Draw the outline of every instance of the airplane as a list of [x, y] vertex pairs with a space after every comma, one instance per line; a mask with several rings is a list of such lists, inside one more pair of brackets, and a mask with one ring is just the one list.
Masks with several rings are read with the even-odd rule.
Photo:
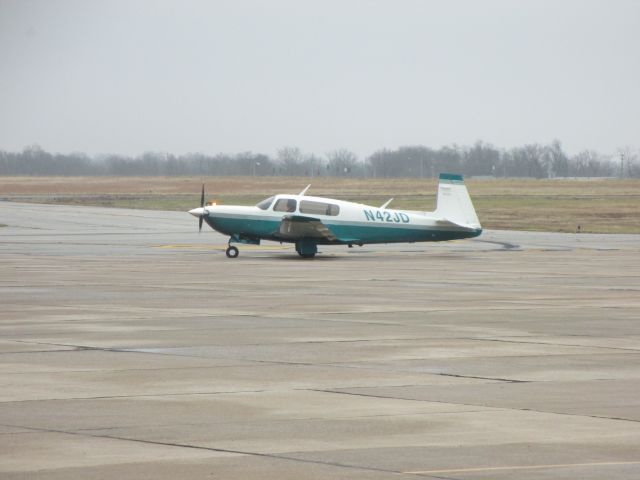
[[294, 243], [298, 254], [304, 258], [314, 258], [318, 251], [318, 245], [345, 245], [349, 246], [382, 243], [405, 243], [443, 241], [475, 237], [482, 233], [482, 228], [461, 175], [444, 173], [439, 176], [436, 210], [432, 212], [389, 209], [392, 198], [379, 207], [333, 199], [306, 195], [309, 185], [297, 195], [279, 194], [268, 198], [253, 206], [241, 206], [205, 204], [204, 183], [202, 187], [200, 207], [187, 212], [199, 219], [199, 232], [204, 221], [214, 230], [230, 236], [226, 256], [230, 258], [237, 258], [240, 250], [231, 243], [260, 245], [261, 240]]

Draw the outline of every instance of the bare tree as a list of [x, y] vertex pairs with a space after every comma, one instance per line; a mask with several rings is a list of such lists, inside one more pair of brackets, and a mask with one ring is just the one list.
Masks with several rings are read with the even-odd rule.
[[195, 153], [180, 155], [155, 152], [148, 152], [136, 157], [117, 155], [103, 155], [91, 158], [82, 153], [52, 154], [35, 145], [27, 147], [21, 152], [0, 151], [0, 175], [252, 175], [256, 176], [277, 174], [307, 176], [325, 175], [358, 177], [369, 176], [381, 178], [392, 177], [431, 177], [443, 172], [459, 172], [474, 176], [496, 175], [540, 178], [558, 176], [609, 176], [640, 177], [640, 152], [629, 147], [621, 148], [617, 157], [609, 157], [593, 151], [583, 151], [569, 159], [562, 149], [560, 142], [555, 140], [549, 145], [531, 144], [504, 151], [479, 141], [471, 147], [451, 145], [435, 150], [422, 145], [404, 146], [394, 150], [377, 150], [362, 163], [353, 152], [346, 149], [332, 150], [322, 157], [304, 153], [297, 147], [285, 147], [279, 150], [275, 160], [264, 154], [248, 152], [210, 155]]
[[279, 167], [284, 175], [301, 175], [305, 169], [302, 165], [304, 159], [304, 155], [299, 147], [283, 147], [277, 151], [277, 160], [279, 164]]
[[486, 176], [490, 176], [495, 175], [498, 168], [501, 162], [501, 153], [491, 145], [478, 140], [473, 147], [466, 152], [465, 157], [465, 168], [464, 170], [467, 175]]
[[352, 152], [346, 149], [339, 149], [326, 153], [327, 163], [327, 168], [332, 176], [350, 176], [358, 171], [358, 160], [356, 155]]
[[638, 152], [633, 149], [629, 146], [625, 146], [618, 149], [618, 154], [620, 161], [619, 176], [623, 178], [626, 177], [631, 177], [638, 176], [637, 172], [637, 168], [636, 164], [638, 160]]

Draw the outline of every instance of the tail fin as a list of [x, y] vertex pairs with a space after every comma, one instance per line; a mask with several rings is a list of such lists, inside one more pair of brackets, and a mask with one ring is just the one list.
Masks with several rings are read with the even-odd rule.
[[460, 226], [477, 229], [482, 228], [461, 175], [449, 174], [440, 174], [437, 198], [437, 205], [435, 214], [443, 219], [456, 224]]

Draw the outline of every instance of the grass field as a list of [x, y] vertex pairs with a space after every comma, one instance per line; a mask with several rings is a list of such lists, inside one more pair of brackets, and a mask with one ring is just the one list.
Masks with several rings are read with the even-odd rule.
[[[573, 180], [471, 179], [466, 182], [483, 227], [490, 229], [505, 229], [572, 232], [580, 225], [582, 232], [605, 233], [640, 233], [640, 179]], [[118, 207], [185, 211], [198, 205], [202, 179], [185, 177], [0, 177], [0, 199], [46, 203], [79, 204]], [[310, 195], [326, 196], [376, 205], [394, 197], [391, 207], [430, 211], [434, 209], [437, 179], [358, 179], [283, 177], [205, 177], [207, 199], [222, 203], [251, 205], [268, 196], [278, 193], [297, 193], [311, 182]]]

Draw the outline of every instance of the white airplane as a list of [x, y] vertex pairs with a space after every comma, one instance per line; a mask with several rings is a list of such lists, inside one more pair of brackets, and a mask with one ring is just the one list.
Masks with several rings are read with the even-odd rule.
[[297, 195], [281, 194], [268, 198], [254, 206], [204, 205], [204, 184], [201, 196], [201, 206], [188, 212], [199, 219], [199, 228], [201, 231], [203, 221], [215, 230], [230, 237], [226, 254], [228, 258], [236, 258], [240, 251], [231, 243], [260, 244], [260, 240], [294, 243], [297, 253], [303, 258], [312, 258], [317, 254], [317, 245], [360, 245], [382, 243], [442, 241], [474, 237], [479, 236], [483, 231], [461, 175], [440, 174], [436, 210], [432, 212], [387, 209], [392, 199], [377, 207], [345, 201], [305, 195], [310, 185]]

